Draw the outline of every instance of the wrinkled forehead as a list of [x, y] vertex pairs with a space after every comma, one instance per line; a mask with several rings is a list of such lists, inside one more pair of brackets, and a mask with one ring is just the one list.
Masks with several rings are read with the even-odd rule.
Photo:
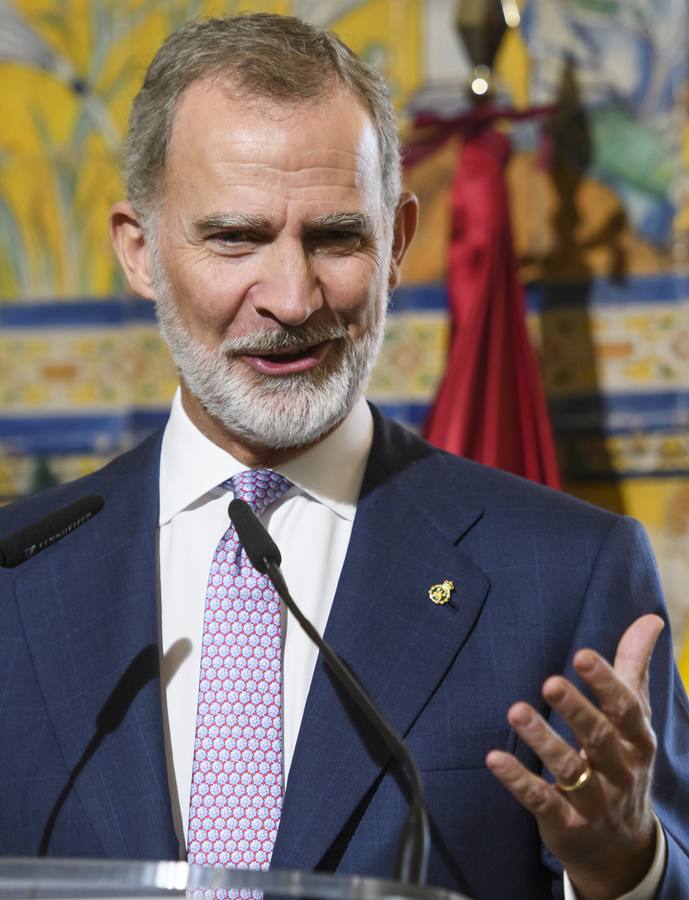
[[345, 177], [349, 171], [359, 190], [373, 194], [382, 194], [382, 175], [379, 141], [370, 113], [352, 92], [340, 85], [327, 88], [317, 97], [295, 100], [277, 100], [240, 91], [224, 78], [197, 80], [185, 90], [178, 103], [168, 150], [166, 176], [178, 177], [196, 167], [237, 165], [246, 169], [260, 164], [264, 179], [268, 170], [297, 177], [303, 166], [319, 166]]

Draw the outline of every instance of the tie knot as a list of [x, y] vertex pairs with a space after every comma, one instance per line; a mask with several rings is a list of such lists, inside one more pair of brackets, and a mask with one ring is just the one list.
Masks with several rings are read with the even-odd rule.
[[249, 469], [239, 473], [225, 483], [231, 488], [236, 499], [240, 499], [246, 502], [252, 509], [256, 515], [260, 514], [289, 490], [292, 485], [290, 481], [282, 475], [269, 469]]

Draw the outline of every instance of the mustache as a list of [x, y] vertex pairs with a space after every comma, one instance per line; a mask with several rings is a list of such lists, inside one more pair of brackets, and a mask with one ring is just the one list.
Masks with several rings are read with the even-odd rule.
[[316, 326], [312, 325], [283, 326], [278, 329], [263, 330], [235, 338], [228, 338], [218, 347], [217, 354], [225, 356], [238, 356], [281, 351], [297, 350], [332, 340], [346, 340], [349, 336], [345, 325]]

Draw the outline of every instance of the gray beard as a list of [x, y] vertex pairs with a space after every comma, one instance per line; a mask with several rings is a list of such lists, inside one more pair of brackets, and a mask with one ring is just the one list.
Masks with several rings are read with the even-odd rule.
[[[383, 340], [387, 303], [387, 296], [382, 289], [374, 304], [367, 327], [358, 338], [352, 339], [344, 326], [281, 326], [280, 330], [264, 331], [224, 341], [216, 350], [209, 350], [190, 334], [179, 314], [165, 275], [158, 264], [154, 275], [157, 297], [157, 314], [161, 331], [182, 379], [203, 408], [233, 436], [257, 445], [278, 449], [293, 448], [313, 444], [342, 421], [364, 392]], [[334, 344], [321, 364], [314, 369], [286, 375], [270, 376], [252, 369], [236, 357], [246, 353], [266, 353], [320, 343], [332, 339]]]

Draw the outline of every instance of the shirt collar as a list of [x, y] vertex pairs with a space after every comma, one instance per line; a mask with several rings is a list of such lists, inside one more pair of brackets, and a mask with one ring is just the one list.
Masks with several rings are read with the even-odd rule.
[[[372, 414], [362, 397], [337, 428], [324, 439], [276, 469], [305, 493], [327, 506], [342, 518], [353, 521], [373, 434]], [[179, 388], [173, 399], [170, 416], [163, 435], [160, 471], [160, 508], [159, 525], [164, 525], [181, 511], [216, 494], [219, 485], [247, 467], [204, 435], [190, 420], [183, 407]]]

